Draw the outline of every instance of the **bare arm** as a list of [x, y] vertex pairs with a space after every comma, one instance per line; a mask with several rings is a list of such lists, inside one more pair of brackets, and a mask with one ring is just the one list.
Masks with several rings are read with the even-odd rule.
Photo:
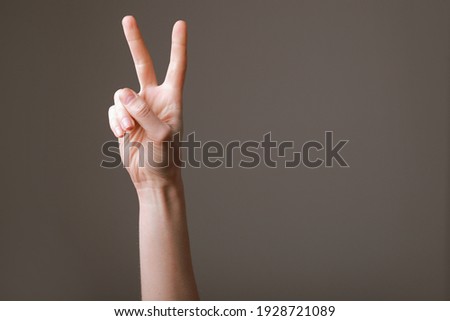
[[[114, 105], [108, 110], [111, 129], [119, 140], [123, 163], [128, 164], [127, 169], [134, 184], [138, 195], [140, 208], [139, 220], [140, 259], [142, 300], [197, 300], [198, 295], [191, 261], [181, 169], [175, 166], [173, 149], [163, 142], [171, 141], [173, 135], [182, 131], [182, 92], [186, 67], [186, 52], [187, 32], [185, 22], [179, 21], [174, 25], [172, 36], [172, 45], [170, 62], [165, 81], [158, 85], [151, 58], [147, 50], [134, 17], [127, 16], [122, 21], [125, 34], [134, 62], [141, 88], [139, 94], [127, 88], [118, 90], [114, 96]], [[143, 149], [129, 147], [132, 143], [141, 145]], [[158, 166], [150, 161], [168, 164], [168, 166]], [[144, 164], [139, 164], [142, 156], [145, 160]]]
[[143, 299], [156, 300], [194, 300], [198, 298], [191, 261], [185, 211], [184, 196], [182, 183], [180, 179], [171, 183], [166, 186], [139, 191], [140, 207], [140, 249], [141, 271], [142, 295]]

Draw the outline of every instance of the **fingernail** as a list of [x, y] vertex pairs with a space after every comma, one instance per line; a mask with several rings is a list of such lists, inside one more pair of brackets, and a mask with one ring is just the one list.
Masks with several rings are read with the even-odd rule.
[[122, 129], [118, 126], [116, 127], [115, 127], [114, 131], [117, 137], [121, 137], [123, 134]]
[[132, 128], [133, 125], [130, 119], [131, 118], [125, 117], [122, 120], [122, 124], [125, 129], [129, 129]]
[[135, 97], [135, 93], [132, 91], [128, 89], [124, 89], [120, 94], [120, 98], [121, 102], [125, 105], [128, 105]]

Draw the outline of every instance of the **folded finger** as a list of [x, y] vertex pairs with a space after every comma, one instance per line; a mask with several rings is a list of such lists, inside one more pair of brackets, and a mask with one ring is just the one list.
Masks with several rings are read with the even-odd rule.
[[119, 98], [120, 96], [121, 89], [117, 91], [116, 91], [114, 95], [114, 101], [117, 119], [123, 131], [130, 131], [134, 128], [135, 124], [135, 123], [132, 117], [129, 113], [125, 108]]
[[124, 134], [124, 132], [121, 127], [117, 119], [116, 114], [115, 107], [114, 105], [110, 107], [108, 111], [108, 115], [110, 127], [115, 136], [118, 137], [118, 138], [123, 136]]

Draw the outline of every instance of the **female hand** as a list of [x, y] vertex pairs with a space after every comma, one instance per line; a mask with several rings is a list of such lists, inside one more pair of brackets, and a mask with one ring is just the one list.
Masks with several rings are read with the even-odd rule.
[[[124, 31], [132, 56], [140, 85], [140, 92], [136, 93], [129, 88], [119, 89], [114, 95], [114, 105], [109, 108], [109, 121], [111, 129], [119, 141], [122, 160], [128, 171], [134, 184], [137, 189], [163, 185], [179, 177], [180, 169], [174, 165], [172, 151], [167, 142], [171, 140], [174, 134], [182, 132], [182, 93], [187, 62], [187, 52], [186, 48], [187, 36], [186, 24], [183, 20], [176, 22], [173, 28], [170, 61], [164, 82], [158, 85], [151, 57], [147, 49], [135, 19], [131, 16], [125, 16], [122, 21]], [[151, 164], [152, 160], [168, 166], [155, 166]]]

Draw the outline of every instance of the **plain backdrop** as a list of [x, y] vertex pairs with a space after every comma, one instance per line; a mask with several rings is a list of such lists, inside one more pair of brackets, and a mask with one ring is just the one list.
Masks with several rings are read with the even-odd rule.
[[102, 143], [114, 139], [108, 125], [107, 111], [115, 91], [125, 86], [138, 90], [134, 68], [121, 28], [121, 18], [128, 13], [136, 16], [154, 60], [160, 81], [164, 77], [169, 57], [171, 27], [178, 18], [187, 20], [189, 31], [189, 66], [185, 89], [185, 133], [194, 131], [201, 141], [260, 140], [268, 130], [276, 140], [294, 140], [297, 147], [309, 140], [323, 141], [325, 131], [334, 130], [335, 138], [351, 140], [341, 152], [351, 168], [292, 169], [259, 167], [255, 169], [185, 169], [184, 174], [193, 262], [202, 300], [441, 300], [450, 298], [449, 141], [450, 1], [191, 1], [82, 1], [7, 1], [1, 3], [0, 35], [2, 164], [0, 230], [0, 300], [139, 300], [138, 207], [135, 191], [124, 168], [109, 170], [100, 168]]

